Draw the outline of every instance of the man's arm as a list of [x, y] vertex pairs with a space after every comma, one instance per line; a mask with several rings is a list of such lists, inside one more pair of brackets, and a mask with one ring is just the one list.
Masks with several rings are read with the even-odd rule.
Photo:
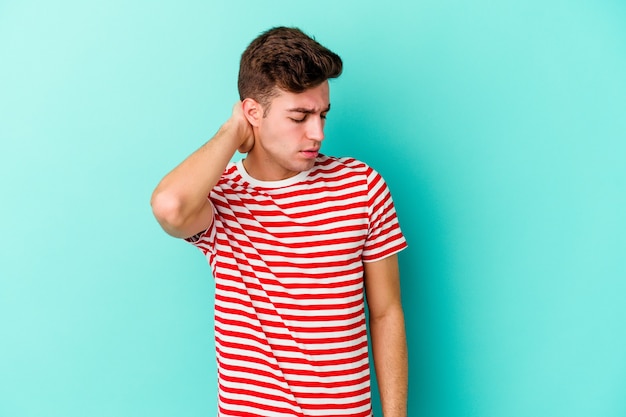
[[407, 348], [403, 309], [401, 304], [399, 272], [397, 254], [378, 261], [365, 263], [365, 288], [369, 311], [369, 320], [374, 362], [381, 399], [382, 408], [384, 417], [407, 417], [408, 367], [408, 352]]
[[213, 217], [213, 209], [207, 198], [211, 190], [217, 183], [226, 166], [238, 148], [242, 152], [248, 152], [254, 145], [254, 136], [252, 128], [244, 114], [245, 111], [254, 111], [250, 107], [256, 103], [250, 99], [235, 104], [231, 117], [221, 127], [214, 137], [187, 158], [163, 178], [152, 194], [151, 203], [153, 213], [164, 230], [173, 237], [187, 238], [207, 229], [211, 224]]

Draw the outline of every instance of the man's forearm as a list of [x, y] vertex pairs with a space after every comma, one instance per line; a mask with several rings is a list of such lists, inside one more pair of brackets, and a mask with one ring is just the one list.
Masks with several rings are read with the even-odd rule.
[[408, 354], [403, 312], [399, 305], [384, 316], [370, 319], [370, 331], [372, 340], [373, 356], [383, 413], [383, 417], [407, 417], [408, 369]]
[[242, 142], [241, 133], [237, 125], [230, 120], [219, 129], [214, 137], [193, 153], [163, 178], [152, 194], [151, 204], [156, 218], [167, 232], [178, 237], [184, 237], [199, 232], [195, 228], [196, 218], [203, 210], [207, 210], [207, 197], [211, 190], [217, 183], [226, 166]]

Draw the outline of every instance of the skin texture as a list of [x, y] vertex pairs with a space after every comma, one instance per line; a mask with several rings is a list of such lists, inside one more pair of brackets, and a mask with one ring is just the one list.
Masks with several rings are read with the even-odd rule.
[[[164, 230], [170, 235], [180, 238], [190, 237], [208, 228], [213, 220], [213, 209], [207, 197], [237, 149], [247, 154], [243, 165], [251, 176], [262, 181], [274, 181], [288, 178], [313, 167], [324, 137], [325, 118], [330, 108], [328, 81], [298, 94], [283, 91], [279, 91], [266, 108], [249, 97], [235, 104], [231, 116], [211, 139], [165, 176], [153, 192], [151, 203], [154, 215]], [[374, 361], [384, 417], [406, 417], [408, 369], [404, 317], [401, 303], [399, 274], [397, 256], [393, 255], [382, 260], [364, 264], [366, 297], [368, 302]]]

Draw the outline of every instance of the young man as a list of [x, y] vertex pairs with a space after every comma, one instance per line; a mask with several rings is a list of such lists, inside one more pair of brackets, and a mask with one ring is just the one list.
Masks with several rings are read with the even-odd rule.
[[[372, 416], [364, 292], [367, 298], [374, 360], [384, 417], [406, 416], [407, 378], [407, 351], [396, 253], [406, 247], [387, 186], [379, 174], [364, 163], [350, 158], [334, 158], [320, 154], [326, 116], [330, 109], [328, 79], [338, 77], [342, 69], [341, 58], [297, 29], [280, 27], [269, 30], [254, 40], [242, 55], [239, 76], [240, 102], [235, 104], [232, 114], [215, 136], [164, 177], [155, 190], [151, 201], [154, 214], [166, 233], [193, 243], [207, 256], [215, 281], [215, 334], [218, 370], [218, 408], [220, 416], [300, 417], [305, 416]], [[237, 150], [248, 155], [241, 162], [229, 163]]]

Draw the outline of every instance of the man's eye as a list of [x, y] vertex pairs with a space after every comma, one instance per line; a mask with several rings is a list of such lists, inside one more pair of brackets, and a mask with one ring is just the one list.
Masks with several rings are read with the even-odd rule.
[[327, 118], [327, 114], [322, 114], [320, 115], [321, 119], [325, 119], [324, 120]]
[[301, 119], [298, 119], [292, 118], [290, 119], [296, 123], [301, 123], [305, 121], [306, 119], [306, 117], [305, 117]]

